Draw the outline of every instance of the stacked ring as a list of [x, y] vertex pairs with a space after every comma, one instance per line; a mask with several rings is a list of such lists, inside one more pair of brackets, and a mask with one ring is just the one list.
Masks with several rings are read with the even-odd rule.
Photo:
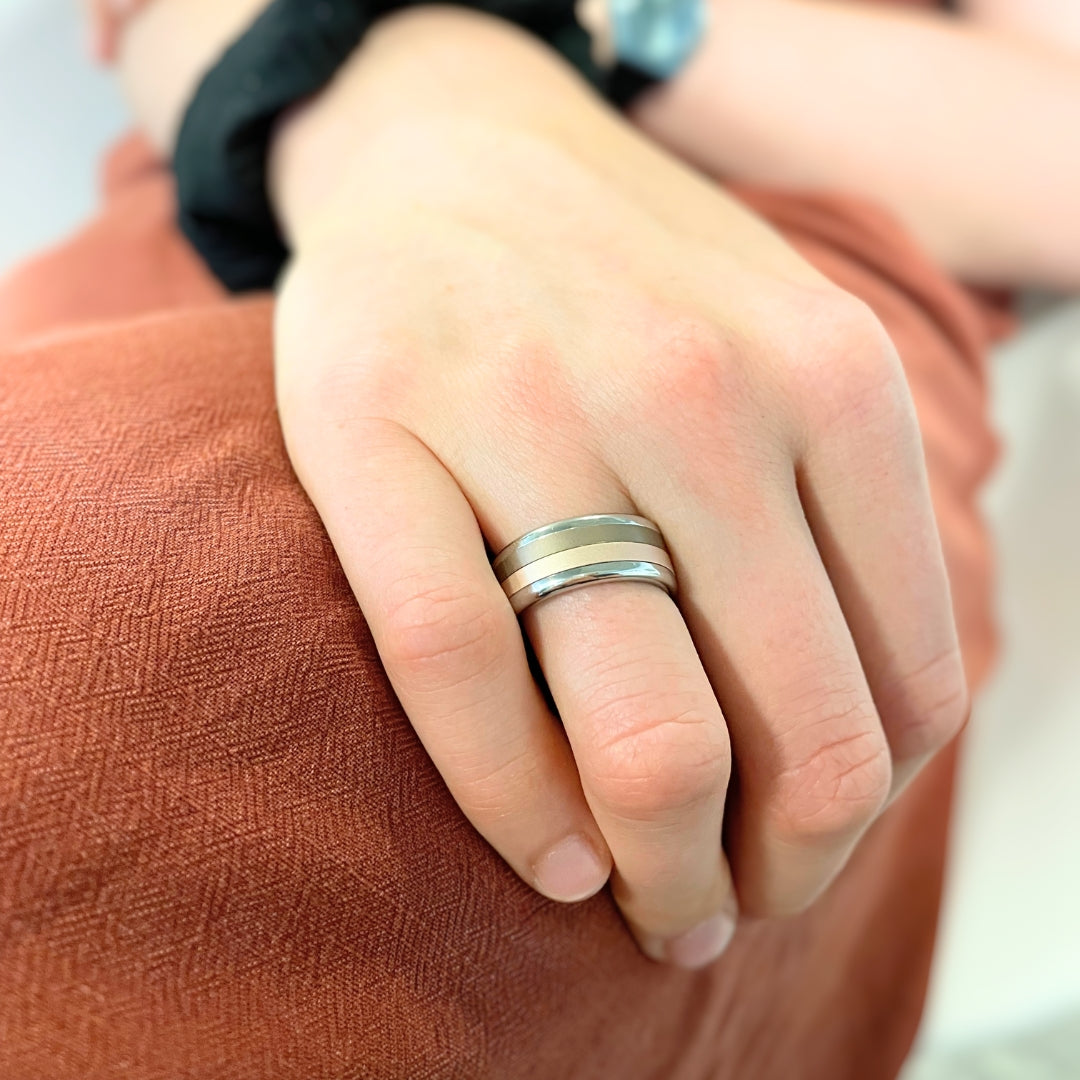
[[530, 605], [554, 593], [602, 581], [643, 581], [661, 587], [674, 597], [676, 590], [674, 568], [658, 526], [644, 517], [625, 514], [595, 514], [565, 519], [537, 528], [508, 544], [492, 560], [493, 569], [516, 614], [520, 615]]

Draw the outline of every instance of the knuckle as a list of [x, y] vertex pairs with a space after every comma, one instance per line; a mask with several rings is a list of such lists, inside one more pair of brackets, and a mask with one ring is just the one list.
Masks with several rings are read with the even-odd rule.
[[881, 729], [866, 723], [852, 723], [850, 717], [830, 718], [821, 730], [844, 731], [829, 738], [816, 740], [810, 752], [780, 774], [776, 800], [777, 830], [783, 839], [793, 844], [829, 843], [862, 831], [882, 810], [889, 796], [892, 782], [892, 767], [889, 746]]
[[834, 354], [842, 358], [850, 357], [854, 364], [869, 362], [872, 367], [887, 363], [891, 367], [897, 355], [895, 347], [884, 325], [870, 306], [858, 297], [841, 290], [835, 290], [825, 305], [822, 320], [823, 345]]
[[348, 360], [319, 365], [312, 373], [299, 376], [298, 383], [306, 405], [315, 410], [315, 416], [338, 427], [365, 421], [371, 417], [392, 416], [404, 389], [410, 383], [407, 377], [395, 383], [389, 375], [391, 368], [384, 358], [384, 349], [373, 340], [362, 344], [353, 341]]
[[328, 424], [338, 427], [350, 422], [358, 401], [363, 400], [360, 383], [356, 371], [340, 363], [318, 365], [311, 367], [291, 365], [279, 360], [275, 372], [276, 405], [284, 423], [300, 423], [323, 426]]
[[883, 324], [864, 301], [837, 290], [816, 314], [809, 336], [801, 336], [788, 351], [792, 361], [789, 368], [793, 383], [791, 390], [796, 395], [812, 426], [819, 429], [838, 424], [857, 429], [887, 423], [893, 426], [904, 423], [914, 431], [914, 414], [906, 379], [898, 353]]
[[654, 747], [643, 747], [638, 741], [628, 740], [621, 743], [618, 752], [609, 752], [593, 774], [592, 786], [601, 800], [616, 817], [633, 822], [646, 822], [692, 813], [725, 794], [728, 778], [728, 767], [723, 757], [704, 741], [658, 750]]
[[387, 660], [392, 666], [407, 671], [415, 689], [447, 689], [457, 683], [474, 678], [498, 663], [502, 657], [503, 614], [474, 584], [457, 576], [448, 575], [416, 582], [406, 578], [391, 588], [384, 620]]
[[491, 403], [484, 419], [506, 440], [507, 446], [519, 446], [524, 454], [534, 454], [540, 446], [563, 460], [577, 459], [582, 466], [598, 458], [592, 451], [594, 421], [561, 351], [554, 343], [533, 332], [524, 332], [519, 328], [492, 327], [488, 329], [495, 342], [490, 351], [492, 368], [485, 388]]
[[646, 446], [651, 466], [666, 473], [689, 497], [710, 503], [716, 499], [716, 484], [731, 484], [733, 505], [737, 508], [757, 503], [740, 495], [744, 486], [759, 485], [762, 471], [770, 472], [788, 460], [779, 439], [780, 421], [763, 402], [765, 392], [758, 374], [761, 367], [761, 345], [744, 329], [729, 327], [700, 313], [665, 310], [650, 313], [647, 326], [640, 331], [640, 365], [628, 367], [628, 374], [600, 406], [603, 411], [602, 437], [609, 461], [618, 461], [622, 467], [641, 459], [642, 448]]
[[644, 699], [642, 695], [624, 696], [588, 720], [589, 729], [600, 736], [587, 753], [587, 768], [594, 791], [611, 812], [626, 820], [644, 822], [692, 811], [725, 794], [730, 772], [730, 748], [726, 731], [715, 712], [699, 701], [680, 702], [676, 696], [666, 695], [663, 701]]
[[714, 386], [717, 372], [732, 349], [732, 338], [719, 324], [697, 313], [685, 314], [680, 313], [669, 316], [666, 320], [660, 346], [667, 362], [666, 370], [671, 377], [692, 393]]
[[648, 336], [646, 351], [650, 361], [647, 379], [637, 380], [634, 386], [634, 402], [646, 415], [651, 427], [657, 415], [671, 418], [674, 431], [688, 433], [702, 422], [714, 427], [721, 410], [727, 411], [746, 394], [746, 364], [739, 362], [744, 347], [737, 335], [702, 315], [695, 313], [666, 313], [657, 320], [656, 328]]
[[376, 317], [347, 321], [342, 327], [321, 316], [325, 303], [325, 279], [322, 273], [299, 275], [290, 274], [281, 293], [275, 327], [275, 395], [280, 409], [322, 426], [347, 427], [370, 416], [403, 417], [419, 393], [421, 364], [403, 364], [402, 359], [415, 359], [416, 346], [401, 334], [379, 325]]
[[928, 756], [941, 749], [960, 733], [968, 720], [971, 704], [970, 693], [958, 645], [952, 645], [913, 672], [901, 679], [883, 696], [882, 713], [887, 720], [892, 748], [897, 759], [916, 759]]

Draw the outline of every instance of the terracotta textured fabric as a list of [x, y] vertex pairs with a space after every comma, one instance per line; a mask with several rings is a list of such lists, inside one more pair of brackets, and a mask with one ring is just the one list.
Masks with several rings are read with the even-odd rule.
[[[23, 269], [0, 290], [0, 769], [0, 1076], [7, 1080], [344, 1080], [849, 1080], [895, 1077], [917, 1026], [931, 956], [941, 885], [954, 752], [943, 754], [876, 826], [833, 888], [799, 919], [743, 925], [725, 958], [697, 974], [654, 965], [638, 953], [606, 891], [576, 907], [547, 902], [518, 880], [459, 813], [401, 711], [324, 530], [288, 464], [273, 401], [270, 297], [226, 300], [173, 230], [169, 178], [137, 140], [114, 154], [104, 214], [71, 242]], [[994, 457], [981, 364], [987, 325], [973, 299], [942, 276], [881, 212], [849, 200], [740, 191], [831, 277], [872, 304], [899, 345], [917, 401], [969, 671], [977, 684], [993, 656], [989, 555], [974, 496]]]

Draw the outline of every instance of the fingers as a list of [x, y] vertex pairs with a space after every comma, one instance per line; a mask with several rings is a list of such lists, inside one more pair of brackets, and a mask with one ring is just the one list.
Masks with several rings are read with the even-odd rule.
[[[914, 654], [938, 636], [949, 646], [947, 588], [919, 500], [926, 486], [911, 440], [911, 416], [880, 358], [871, 366], [878, 384], [831, 370], [845, 389], [833, 401], [828, 377], [805, 393], [806, 430], [778, 438], [731, 424], [720, 441], [709, 421], [724, 414], [707, 394], [680, 400], [678, 429], [651, 432], [651, 482], [629, 492], [636, 505], [563, 504], [538, 514], [535, 493], [559, 489], [535, 456], [518, 461], [507, 504], [474, 507], [461, 491], [497, 491], [507, 462], [472, 461], [487, 477], [449, 472], [424, 444], [399, 425], [370, 419], [307, 429], [297, 468], [329, 531], [405, 710], [463, 811], [523, 878], [554, 898], [573, 899], [598, 889], [613, 862], [612, 892], [645, 952], [689, 966], [710, 961], [726, 945], [738, 906], [752, 915], [799, 912], [830, 882], [889, 798], [893, 779], [891, 748], [903, 765], [926, 751], [890, 710], [887, 734], [876, 703], [896, 706], [889, 680]], [[655, 586], [626, 582], [562, 592], [527, 610], [522, 619], [566, 729], [567, 743], [531, 678], [517, 621], [492, 572], [476, 517], [481, 516], [493, 550], [540, 524], [581, 512], [643, 512], [662, 525], [680, 580], [679, 606]], [[725, 825], [724, 803], [731, 763], [728, 727], [738, 769], [738, 794]], [[668, 380], [668, 394], [701, 375], [715, 383], [712, 363]], [[890, 453], [869, 469], [859, 456], [876, 435]], [[876, 567], [859, 528], [877, 537], [889, 565]], [[586, 456], [578, 470], [559, 459], [557, 476], [598, 475]], [[911, 575], [909, 591], [890, 585], [888, 570]], [[843, 424], [864, 425], [859, 439], [834, 434]], [[896, 499], [902, 508], [891, 519], [879, 503]]]
[[806, 416], [811, 429], [800, 465], [802, 502], [817, 545], [852, 634], [890, 746], [894, 764], [893, 795], [900, 791], [924, 763], [959, 731], [968, 716], [969, 699], [951, 605], [948, 579], [931, 502], [918, 425], [899, 359], [884, 331], [872, 316], [853, 301], [847, 333], [849, 338], [841, 392], [810, 396]]
[[[793, 913], [809, 905], [843, 865], [858, 840], [911, 769], [954, 731], [964, 701], [946, 581], [928, 500], [917, 433], [899, 366], [880, 327], [867, 327], [857, 301], [845, 300], [815, 317], [832, 332], [812, 334], [821, 355], [803, 363], [777, 365], [790, 400], [738, 401], [739, 384], [715, 391], [723, 354], [669, 372], [661, 391], [675, 395], [682, 424], [635, 463], [638, 478], [627, 487], [642, 513], [661, 523], [674, 553], [680, 585], [679, 603], [729, 723], [738, 783], [725, 832], [742, 911], [763, 916]], [[763, 428], [750, 433], [730, 419], [734, 407], [775, 417], [780, 437]], [[785, 414], [797, 420], [783, 435]], [[678, 482], [690, 470], [692, 483]]]
[[694, 968], [714, 959], [725, 947], [734, 929], [737, 907], [722, 844], [724, 801], [730, 769], [730, 752], [723, 716], [678, 608], [664, 591], [643, 582], [593, 585], [558, 593], [527, 609], [522, 617], [570, 738], [590, 808], [605, 837], [614, 859], [612, 893], [644, 952], [654, 958]]
[[[614, 859], [613, 894], [646, 953], [691, 967], [707, 962], [723, 949], [734, 927], [735, 903], [722, 843], [723, 803], [729, 770], [728, 740], [720, 711], [677, 607], [661, 589], [640, 582], [569, 590], [529, 609], [523, 616], [573, 748], [573, 753], [529, 672], [519, 623], [492, 570], [472, 508], [455, 480], [423, 443], [394, 423], [366, 420], [295, 439], [294, 464], [323, 519], [365, 616], [400, 701], [456, 800], [477, 828], [526, 881], [553, 899], [576, 900], [602, 887]], [[543, 521], [496, 521], [493, 550]], [[571, 850], [576, 837], [586, 838], [585, 854]], [[576, 512], [570, 508], [552, 512], [550, 520]]]
[[570, 748], [530, 672], [519, 623], [492, 570], [474, 514], [454, 479], [425, 445], [396, 423], [370, 419], [343, 424], [317, 424], [286, 416], [294, 467], [320, 514], [362, 610], [401, 704], [456, 801], [477, 829], [524, 880], [552, 899], [573, 902], [601, 889], [610, 871], [610, 853], [584, 798]]
[[[644, 953], [688, 968], [704, 965], [724, 950], [734, 929], [738, 908], [722, 843], [725, 799], [730, 770], [730, 747], [723, 715], [679, 608], [663, 590], [643, 582], [597, 583], [553, 594], [524, 610], [521, 619], [567, 732], [588, 804], [613, 856], [612, 894]], [[515, 478], [516, 501], [483, 499], [478, 515], [494, 552], [534, 528], [568, 517], [591, 513], [637, 513], [636, 508], [588, 440], [569, 438], [557, 422], [543, 428], [545, 453], [524, 453], [524, 439], [513, 457], [479, 459], [476, 476], [455, 469], [466, 491], [498, 491], [508, 470]], [[548, 418], [553, 414], [537, 406], [543, 393], [528, 397], [533, 415]]]
[[755, 916], [788, 916], [810, 905], [843, 866], [863, 833], [884, 806], [891, 779], [889, 750], [847, 626], [798, 507], [792, 484], [787, 499], [766, 496], [759, 505], [764, 522], [760, 530], [741, 530], [721, 514], [669, 522], [667, 533], [679, 552], [680, 605], [727, 718], [738, 779], [737, 799], [730, 801], [725, 836], [741, 910]]

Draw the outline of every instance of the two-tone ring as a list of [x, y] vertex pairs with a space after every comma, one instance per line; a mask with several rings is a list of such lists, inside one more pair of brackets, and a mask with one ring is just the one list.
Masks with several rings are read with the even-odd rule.
[[642, 581], [662, 587], [674, 598], [677, 589], [673, 564], [658, 526], [647, 518], [625, 514], [594, 514], [565, 519], [534, 529], [505, 546], [491, 561], [494, 571], [515, 612], [519, 615], [532, 604], [555, 593], [599, 582], [616, 581]]

